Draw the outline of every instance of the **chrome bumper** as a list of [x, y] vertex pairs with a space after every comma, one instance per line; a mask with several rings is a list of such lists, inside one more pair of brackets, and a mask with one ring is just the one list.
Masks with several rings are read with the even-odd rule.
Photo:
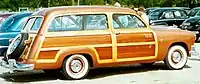
[[0, 50], [2, 48], [8, 48], [8, 46], [0, 46]]
[[0, 66], [11, 70], [12, 71], [22, 71], [33, 70], [34, 68], [34, 64], [22, 64], [15, 62], [17, 61], [13, 59], [9, 59], [8, 62], [8, 63], [5, 61], [1, 59], [0, 60]]

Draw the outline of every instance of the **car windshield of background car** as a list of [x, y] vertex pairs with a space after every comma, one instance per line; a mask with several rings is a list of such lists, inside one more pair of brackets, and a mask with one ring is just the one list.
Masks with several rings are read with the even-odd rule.
[[194, 9], [192, 10], [191, 11], [189, 14], [190, 17], [196, 16], [195, 15], [200, 9]]
[[7, 18], [2, 24], [0, 30], [3, 31], [7, 31], [7, 27], [8, 29], [10, 25], [11, 26], [13, 24], [14, 20], [14, 18], [10, 17], [11, 18]]
[[28, 16], [24, 17], [22, 17], [16, 18], [12, 25], [8, 28], [8, 31], [17, 32], [18, 32], [22, 29], [26, 22], [28, 18]]
[[196, 16], [200, 16], [200, 11], [199, 11], [194, 15]]

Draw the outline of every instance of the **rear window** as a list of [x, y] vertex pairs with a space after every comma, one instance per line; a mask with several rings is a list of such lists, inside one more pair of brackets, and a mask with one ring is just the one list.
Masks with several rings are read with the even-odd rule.
[[24, 28], [24, 30], [29, 31], [27, 30], [34, 31], [38, 31], [41, 25], [43, 18], [41, 17], [33, 17], [29, 19], [26, 24]]
[[14, 22], [14, 18], [9, 18], [5, 20], [2, 24], [1, 28], [2, 30], [6, 30], [9, 26], [12, 26], [10, 25]]

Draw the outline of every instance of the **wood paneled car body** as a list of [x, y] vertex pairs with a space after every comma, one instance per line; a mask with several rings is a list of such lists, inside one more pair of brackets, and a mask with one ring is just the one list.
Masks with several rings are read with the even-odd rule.
[[79, 6], [77, 7], [58, 7], [43, 9], [36, 12], [31, 16], [25, 26], [23, 31], [13, 40], [8, 49], [7, 53], [7, 57], [5, 57], [4, 61], [7, 61], [7, 65], [2, 62], [1, 61], [1, 65], [5, 67], [9, 65], [10, 66], [14, 66], [10, 69], [17, 70], [36, 70], [41, 69], [47, 72], [50, 71], [61, 70], [61, 72], [66, 78], [73, 79], [78, 79], [82, 78], [86, 76], [90, 68], [105, 67], [116, 66], [130, 64], [140, 63], [146, 65], [152, 64], [157, 61], [164, 61], [169, 69], [182, 69], [187, 62], [187, 58], [190, 54], [191, 47], [194, 43], [195, 39], [193, 33], [184, 30], [176, 29], [170, 29], [160, 28], [152, 29], [137, 15], [135, 11], [127, 8], [112, 7], [98, 6]]

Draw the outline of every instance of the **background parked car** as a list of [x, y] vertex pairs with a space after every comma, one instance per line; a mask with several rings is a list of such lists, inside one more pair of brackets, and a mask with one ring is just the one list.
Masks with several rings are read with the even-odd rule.
[[188, 19], [187, 19], [183, 22], [181, 27], [183, 28], [181, 29], [185, 29], [191, 31], [196, 34], [196, 40], [198, 40], [200, 36], [199, 31], [200, 33], [200, 17], [198, 16], [194, 17], [192, 17]]
[[32, 13], [17, 13], [19, 14], [14, 14], [7, 18], [2, 24], [0, 28], [0, 56], [4, 55], [6, 50], [7, 50], [9, 44], [9, 40], [12, 38], [15, 38], [20, 32], [25, 23], [28, 18]]
[[149, 16], [150, 23], [152, 26], [152, 24], [156, 25], [158, 24], [160, 25], [167, 24], [168, 26], [177, 25], [179, 28], [180, 26], [184, 20], [188, 18], [186, 11], [182, 9], [178, 8], [157, 8], [153, 10], [148, 16]]

